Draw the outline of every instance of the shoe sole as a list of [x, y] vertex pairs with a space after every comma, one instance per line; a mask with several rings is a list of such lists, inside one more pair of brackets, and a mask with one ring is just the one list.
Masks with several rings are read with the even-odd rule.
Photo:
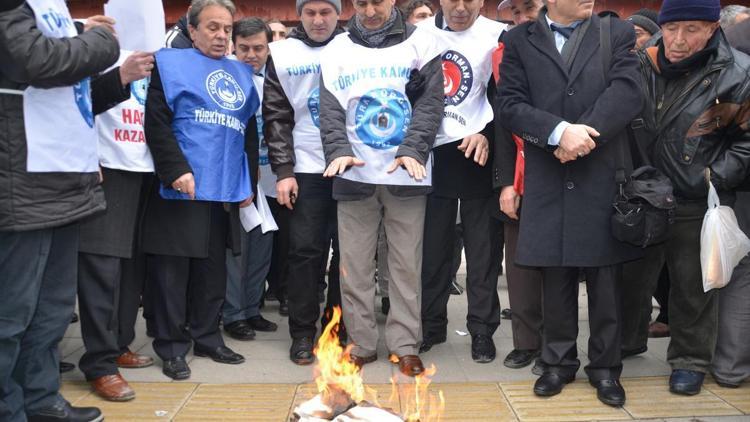
[[513, 369], [519, 369], [524, 368], [532, 364], [536, 358], [537, 357], [535, 357], [526, 362], [520, 363], [513, 363], [504, 359], [503, 364], [506, 367]]
[[692, 391], [677, 390], [670, 386], [669, 391], [674, 394], [685, 396], [694, 396], [700, 393], [700, 390]]
[[104, 415], [102, 414], [96, 418], [89, 421], [87, 422], [102, 422], [104, 419]]
[[252, 327], [256, 332], [276, 332], [278, 329], [278, 327], [276, 327], [272, 329], [263, 329]]
[[536, 387], [533, 391], [535, 395], [543, 397], [549, 397], [557, 395], [561, 393], [563, 389], [561, 389], [557, 391], [542, 391], [536, 389]]
[[303, 366], [311, 365], [316, 360], [312, 359], [290, 359], [292, 362], [298, 365]]
[[472, 356], [473, 361], [477, 363], [484, 364], [489, 363], [495, 360], [495, 357], [476, 357]]
[[616, 407], [620, 407], [624, 406], [625, 402], [624, 400], [622, 401], [616, 401], [610, 400], [603, 398], [598, 395], [597, 396], [597, 397], [601, 402], [610, 406]]
[[209, 355], [194, 351], [194, 356], [201, 357], [205, 357], [210, 359], [215, 362], [223, 364], [240, 364], [245, 362], [244, 356], [242, 359], [235, 361], [228, 361], [224, 360], [216, 359], [210, 356]]
[[176, 380], [185, 380], [190, 378], [191, 374], [192, 373], [182, 374], [176, 374], [173, 376], [163, 372], [164, 375], [171, 379]]
[[118, 368], [133, 369], [145, 368], [148, 367], [153, 366], [154, 362], [152, 360], [152, 362], [145, 364], [129, 365], [117, 364]]
[[250, 341], [255, 339], [255, 335], [251, 336], [241, 336], [235, 335], [225, 330], [226, 334], [230, 337], [236, 340], [243, 341]]
[[131, 394], [133, 395], [118, 397], [109, 397], [104, 395], [97, 392], [95, 392], [97, 396], [107, 401], [114, 402], [125, 402], [130, 401], [135, 399], [135, 393]]

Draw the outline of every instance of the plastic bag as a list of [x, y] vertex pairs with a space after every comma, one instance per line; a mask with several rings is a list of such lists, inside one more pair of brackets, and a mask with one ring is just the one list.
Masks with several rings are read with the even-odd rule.
[[750, 252], [750, 240], [739, 227], [733, 209], [727, 206], [721, 206], [718, 195], [713, 185], [709, 183], [708, 210], [705, 215], [701, 232], [701, 250], [700, 254], [704, 292], [717, 288], [722, 288], [729, 282], [733, 271], [740, 261], [744, 257]]

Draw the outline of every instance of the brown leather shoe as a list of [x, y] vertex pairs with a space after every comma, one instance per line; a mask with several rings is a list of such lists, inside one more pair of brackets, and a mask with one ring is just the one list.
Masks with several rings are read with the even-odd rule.
[[399, 370], [404, 374], [412, 377], [420, 374], [424, 372], [424, 366], [419, 356], [415, 355], [406, 355], [398, 357], [398, 362]]
[[120, 374], [101, 376], [89, 382], [98, 395], [106, 400], [119, 402], [131, 400], [135, 398], [135, 392], [122, 377]]
[[353, 355], [350, 355], [350, 361], [360, 368], [369, 363], [371, 363], [377, 360], [377, 354], [374, 354], [370, 356], [363, 356], [365, 357], [355, 355], [351, 354]]
[[118, 367], [123, 368], [142, 368], [151, 366], [154, 362], [153, 358], [135, 353], [128, 350], [128, 351], [119, 356], [116, 361]]
[[670, 336], [670, 330], [669, 325], [665, 324], [661, 322], [652, 322], [649, 326], [648, 333], [648, 337], [653, 338], [661, 338]]

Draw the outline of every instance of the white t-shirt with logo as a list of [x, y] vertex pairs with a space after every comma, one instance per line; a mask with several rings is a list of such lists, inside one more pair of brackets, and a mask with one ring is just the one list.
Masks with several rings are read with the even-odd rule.
[[492, 54], [498, 46], [498, 37], [506, 29], [507, 25], [479, 16], [471, 27], [464, 31], [456, 32], [444, 30], [436, 27], [435, 16], [419, 23], [418, 27], [426, 29], [437, 37], [444, 48], [441, 56], [444, 79], [445, 104], [444, 115], [434, 146], [435, 147], [458, 140], [481, 131], [494, 117], [492, 106], [487, 98], [487, 84], [492, 74]]
[[[146, 98], [149, 82], [149, 77], [130, 83], [130, 98], [96, 117], [96, 127], [99, 137], [99, 159], [101, 167], [137, 172], [154, 172], [153, 161], [146, 142], [143, 128]], [[133, 52], [121, 49], [121, 56], [113, 68], [121, 66]]]
[[439, 55], [441, 49], [432, 33], [418, 27], [405, 41], [394, 46], [378, 49], [366, 47], [353, 43], [348, 34], [341, 34], [334, 38], [324, 50], [321, 59], [324, 87], [334, 95], [346, 113], [346, 127], [348, 139], [357, 157], [365, 162], [365, 166], [349, 168], [341, 177], [349, 180], [380, 185], [431, 186], [431, 162], [426, 163], [427, 177], [420, 181], [413, 179], [401, 166], [392, 173], [387, 173], [388, 168], [394, 160], [399, 146], [407, 133], [412, 117], [412, 106], [405, 92], [405, 87], [413, 69], [421, 70], [427, 63]]

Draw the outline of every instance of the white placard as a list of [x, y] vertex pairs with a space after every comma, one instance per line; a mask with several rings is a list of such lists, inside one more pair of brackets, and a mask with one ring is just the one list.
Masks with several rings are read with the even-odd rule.
[[104, 6], [105, 15], [114, 18], [116, 22], [115, 27], [119, 40], [121, 49], [137, 51], [155, 52], [164, 46], [165, 24], [165, 15], [162, 0], [109, 0]]
[[261, 229], [264, 234], [270, 231], [275, 231], [279, 229], [272, 214], [262, 187], [258, 184], [255, 203], [247, 207], [240, 209], [240, 217], [241, 223], [245, 231], [248, 232], [260, 225]]

